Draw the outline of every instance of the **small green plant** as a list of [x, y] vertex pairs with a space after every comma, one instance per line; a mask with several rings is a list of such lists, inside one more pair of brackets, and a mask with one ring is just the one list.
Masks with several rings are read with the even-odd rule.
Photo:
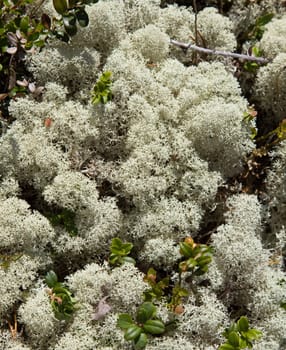
[[184, 241], [180, 243], [180, 252], [182, 256], [186, 259], [179, 263], [179, 269], [180, 273], [187, 272], [187, 271], [191, 272], [193, 276], [198, 276], [203, 274], [208, 271], [208, 266], [212, 260], [212, 251], [213, 251], [212, 247], [202, 244], [195, 243], [191, 237], [187, 237]]
[[255, 40], [259, 41], [262, 37], [265, 30], [265, 25], [271, 21], [274, 15], [273, 13], [267, 13], [257, 18], [254, 24], [250, 29], [250, 30], [248, 33], [248, 39]]
[[193, 277], [202, 275], [208, 270], [208, 266], [212, 259], [212, 247], [202, 244], [195, 243], [191, 237], [187, 237], [184, 241], [180, 243], [180, 252], [184, 259], [179, 264], [179, 281], [173, 286], [170, 285], [169, 277], [165, 277], [161, 280], [157, 282], [157, 272], [152, 268], [149, 269], [146, 276], [144, 277], [144, 281], [148, 283], [152, 288], [144, 292], [144, 301], [152, 301], [155, 299], [159, 300], [166, 299], [167, 305], [174, 313], [179, 314], [184, 311], [183, 304], [183, 298], [188, 296], [189, 294], [188, 290], [182, 287], [182, 274], [188, 272], [192, 273], [188, 277], [188, 281], [192, 291], [196, 296], [196, 289], [193, 281]]
[[[251, 61], [246, 61], [243, 66], [244, 70], [250, 73], [256, 73], [258, 69], [260, 66], [257, 62]], [[254, 46], [252, 46], [248, 51], [249, 56], [262, 57], [262, 52], [258, 47]]]
[[161, 280], [157, 282], [156, 281], [157, 277], [157, 273], [155, 269], [151, 268], [149, 268], [147, 274], [144, 278], [144, 281], [148, 283], [151, 287], [152, 288], [144, 292], [144, 301], [151, 301], [155, 299], [159, 300], [163, 299], [162, 298], [165, 294], [165, 289], [169, 287], [169, 277], [166, 277]]
[[72, 294], [64, 284], [58, 281], [58, 277], [54, 271], [49, 271], [45, 277], [45, 281], [49, 288], [47, 292], [49, 296], [51, 305], [56, 318], [60, 320], [64, 320], [66, 321], [70, 320], [73, 315], [75, 311], [75, 306], [77, 302], [75, 300], [72, 296]]
[[113, 238], [110, 247], [111, 254], [109, 258], [109, 263], [112, 265], [119, 266], [125, 263], [131, 263], [135, 265], [136, 261], [132, 258], [128, 256], [133, 248], [133, 244], [128, 242], [123, 243], [120, 238]]
[[163, 334], [165, 331], [165, 326], [163, 322], [156, 317], [156, 307], [150, 302], [145, 302], [137, 309], [136, 321], [133, 321], [131, 316], [128, 314], [120, 314], [117, 322], [117, 326], [125, 331], [124, 338], [128, 341], [133, 341], [134, 347], [136, 350], [145, 348], [148, 340], [147, 335], [152, 335], [154, 336]]
[[95, 105], [100, 104], [98, 103], [105, 104], [112, 99], [111, 84], [111, 77], [112, 73], [109, 71], [107, 71], [102, 73], [102, 74], [94, 86], [92, 92], [92, 103]]
[[179, 314], [183, 312], [184, 311], [183, 302], [183, 298], [188, 296], [189, 294], [189, 292], [178, 283], [172, 288], [172, 292], [170, 302], [168, 303], [168, 307], [174, 312], [177, 314]]
[[253, 348], [253, 341], [258, 339], [262, 336], [262, 332], [258, 330], [249, 328], [248, 317], [242, 316], [237, 322], [232, 325], [224, 331], [223, 336], [228, 340], [220, 346], [218, 350], [237, 350], [249, 348]]
[[55, 34], [56, 36], [64, 41], [69, 41], [70, 37], [74, 36], [77, 32], [77, 23], [81, 27], [86, 27], [89, 23], [89, 19], [88, 15], [85, 10], [85, 4], [90, 3], [95, 3], [99, 0], [90, 1], [80, 0], [53, 0], [53, 5], [56, 11], [60, 15], [60, 19], [56, 20], [56, 23], [64, 28], [64, 32], [57, 30]]

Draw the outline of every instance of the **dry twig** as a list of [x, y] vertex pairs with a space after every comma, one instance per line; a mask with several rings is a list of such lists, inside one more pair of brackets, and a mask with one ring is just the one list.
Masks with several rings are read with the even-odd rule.
[[190, 49], [199, 52], [207, 54], [224, 56], [225, 57], [231, 57], [244, 60], [258, 62], [256, 63], [264, 64], [269, 63], [271, 60], [261, 57], [252, 56], [244, 54], [240, 54], [231, 52], [212, 49], [209, 49], [198, 46], [194, 44], [189, 43], [185, 43], [175, 40], [171, 39], [170, 42], [174, 45], [180, 47], [184, 50], [186, 51]]

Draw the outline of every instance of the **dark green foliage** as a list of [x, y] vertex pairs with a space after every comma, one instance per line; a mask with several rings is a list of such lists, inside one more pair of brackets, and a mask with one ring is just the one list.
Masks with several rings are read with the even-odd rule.
[[125, 263], [131, 263], [135, 265], [136, 261], [133, 258], [126, 256], [129, 255], [133, 247], [133, 244], [128, 242], [124, 243], [118, 238], [113, 238], [112, 241], [110, 248], [111, 254], [109, 258], [109, 263], [112, 265], [119, 266]]
[[17, 86], [17, 79], [21, 79], [21, 75], [24, 64], [23, 62], [26, 54], [29, 50], [36, 49], [41, 49], [45, 44], [49, 31], [41, 21], [33, 17], [27, 7], [32, 4], [34, 0], [29, 0], [13, 1], [6, 0], [0, 1], [1, 5], [0, 14], [0, 92], [0, 101], [7, 97], [11, 98], [15, 96], [18, 96], [29, 91], [24, 86]]
[[48, 292], [50, 300], [51, 305], [56, 318], [60, 320], [64, 320], [66, 321], [70, 320], [75, 310], [75, 306], [76, 302], [74, 298], [72, 297], [72, 293], [65, 287], [63, 283], [59, 282], [56, 273], [53, 271], [51, 271], [46, 274], [45, 281], [49, 288]]
[[133, 341], [134, 347], [136, 349], [144, 349], [147, 344], [147, 334], [156, 336], [165, 333], [165, 326], [162, 321], [156, 318], [156, 309], [155, 305], [150, 302], [145, 302], [138, 308], [136, 318], [136, 322], [134, 322], [129, 314], [120, 314], [116, 325], [125, 331], [124, 338], [128, 341]]
[[100, 104], [98, 103], [105, 104], [112, 99], [111, 84], [111, 74], [113, 74], [109, 71], [107, 71], [102, 73], [102, 74], [95, 85], [94, 86], [92, 92], [92, 103], [95, 105]]
[[248, 38], [252, 40], [260, 40], [262, 37], [265, 30], [265, 25], [270, 22], [274, 15], [273, 13], [267, 13], [257, 18], [248, 35]]
[[172, 286], [170, 284], [169, 277], [165, 277], [161, 280], [157, 282], [157, 271], [150, 267], [144, 279], [152, 288], [144, 292], [144, 300], [150, 302], [154, 300], [160, 300], [165, 299], [168, 307], [174, 312], [178, 314], [183, 313], [183, 298], [188, 296], [189, 294], [188, 290], [182, 287], [182, 274], [186, 272], [191, 272], [189, 279], [189, 286], [193, 293], [196, 294], [196, 289], [193, 283], [193, 277], [202, 275], [207, 272], [209, 263], [212, 261], [212, 249], [210, 246], [195, 243], [191, 237], [187, 237], [184, 241], [180, 243], [180, 252], [184, 259], [179, 264], [178, 268], [179, 272], [179, 282]]
[[69, 1], [65, 0], [53, 0], [53, 5], [55, 9], [60, 16], [57, 23], [64, 28], [64, 32], [60, 30], [56, 30], [55, 35], [64, 41], [69, 41], [70, 37], [74, 36], [77, 32], [77, 24], [81, 27], [86, 27], [89, 23], [89, 19], [88, 15], [85, 10], [85, 5], [87, 4], [96, 3], [98, 0], [91, 1], [79, 0], [80, 1], [74, 0]]
[[161, 280], [157, 282], [156, 283], [157, 273], [153, 268], [149, 268], [149, 269], [146, 276], [144, 277], [144, 281], [148, 283], [151, 287], [152, 288], [144, 292], [144, 300], [147, 301], [151, 301], [154, 299], [161, 300], [164, 295], [165, 295], [165, 291], [169, 286], [169, 279], [170, 278], [166, 277]]
[[236, 322], [224, 331], [223, 336], [228, 340], [219, 347], [219, 350], [238, 350], [248, 348], [252, 348], [253, 346], [252, 342], [258, 339], [262, 336], [262, 332], [255, 329], [249, 329], [249, 323], [247, 317], [243, 316]]
[[60, 212], [56, 213], [48, 212], [50, 213], [45, 213], [45, 215], [49, 220], [53, 226], [63, 226], [66, 230], [71, 236], [75, 236], [79, 233], [75, 224], [75, 218], [76, 214], [70, 210], [66, 209], [62, 209]]
[[186, 260], [184, 260], [179, 264], [179, 268], [181, 272], [191, 271], [193, 275], [201, 275], [207, 272], [209, 263], [212, 261], [212, 248], [209, 246], [203, 244], [199, 244], [195, 243], [191, 237], [187, 237], [184, 242], [180, 243], [180, 252]]
[[[258, 69], [261, 66], [257, 63], [252, 61], [246, 61], [243, 66], [244, 70], [245, 70], [250, 73], [256, 73]], [[261, 51], [258, 47], [254, 46], [248, 51], [249, 55], [257, 57], [261, 57], [262, 56], [262, 52]]]
[[175, 313], [179, 313], [181, 312], [177, 312], [178, 308], [178, 306], [181, 306], [183, 298], [188, 296], [189, 295], [188, 291], [184, 288], [183, 289], [179, 283], [172, 288], [172, 292], [171, 299], [168, 305]]
[[[0, 93], [0, 102], [2, 106], [9, 104], [10, 98], [20, 97], [32, 91], [27, 86], [21, 85], [21, 81], [29, 75], [26, 70], [24, 60], [27, 52], [42, 49], [48, 40], [59, 39], [68, 42], [71, 36], [75, 35], [77, 31], [77, 25], [84, 27], [88, 26], [89, 20], [88, 16], [85, 10], [85, 4], [95, 3], [99, 0], [83, 1], [52, 0], [55, 9], [60, 16], [59, 18], [50, 18], [47, 14], [43, 14], [40, 18], [35, 17], [34, 12], [37, 5], [34, 0], [0, 0]], [[37, 94], [32, 94], [37, 98]], [[20, 86], [17, 82], [20, 81]]]
[[66, 0], [53, 0], [53, 5], [56, 11], [61, 15], [63, 15], [68, 9], [68, 4]]

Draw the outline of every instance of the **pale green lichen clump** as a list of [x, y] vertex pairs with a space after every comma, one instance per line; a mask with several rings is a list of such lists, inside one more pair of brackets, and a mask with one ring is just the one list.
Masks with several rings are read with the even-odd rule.
[[[252, 325], [264, 332], [263, 340], [255, 345], [255, 349], [277, 350], [285, 337], [286, 313], [279, 305], [286, 297], [282, 262], [274, 267], [268, 263], [273, 252], [285, 248], [285, 144], [281, 143], [273, 154], [273, 169], [267, 173], [267, 194], [271, 199], [269, 207], [265, 208], [254, 194], [230, 194], [225, 190], [227, 181], [242, 173], [247, 156], [256, 148], [243, 117], [250, 105], [243, 96], [238, 82], [229, 69], [230, 61], [212, 56], [202, 57], [195, 62], [192, 51], [186, 53], [170, 44], [170, 38], [192, 43], [195, 33], [195, 15], [192, 9], [175, 5], [160, 7], [160, 0], [106, 0], [85, 7], [90, 19], [89, 28], [80, 28], [69, 44], [53, 41], [39, 52], [27, 57], [26, 63], [37, 84], [45, 87], [42, 96], [12, 99], [8, 110], [15, 120], [0, 137], [0, 348], [15, 350], [132, 350], [132, 343], [124, 340], [124, 333], [116, 326], [119, 314], [128, 313], [134, 318], [146, 291], [150, 288], [144, 276], [150, 266], [157, 269], [159, 276], [168, 273], [171, 285], [181, 282], [189, 294], [182, 300], [183, 310], [175, 316], [165, 299], [155, 301], [159, 315], [165, 323], [175, 321], [176, 328], [158, 337], [150, 336], [145, 350], [215, 350], [222, 342], [222, 330], [241, 315], [247, 314]], [[268, 37], [281, 28], [283, 17], [269, 24], [260, 44], [266, 53], [280, 51], [272, 62], [259, 69], [254, 89], [263, 109], [274, 113], [277, 120], [283, 118], [285, 89], [285, 54], [283, 37], [272, 42], [274, 48], [267, 48]], [[199, 34], [209, 48], [234, 51], [237, 46], [232, 21], [213, 8], [205, 7], [197, 16]], [[189, 235], [214, 246], [212, 261], [206, 274], [191, 282], [191, 272], [179, 277], [177, 268], [182, 256], [178, 243]], [[76, 300], [75, 312], [68, 322], [58, 320], [53, 312], [51, 298], [43, 281], [46, 274], [53, 268]], [[113, 267], [108, 263], [111, 239], [115, 237], [131, 242], [136, 266], [129, 263]], [[103, 73], [111, 71], [111, 102], [95, 105], [91, 104], [91, 90]], [[7, 331], [7, 319], [12, 320], [14, 310], [24, 334], [12, 338]], [[98, 318], [98, 307], [102, 301], [106, 302], [108, 311]], [[265, 226], [272, 230], [272, 246], [265, 238]], [[52, 13], [52, 1], [36, 11]], [[219, 216], [219, 224], [213, 224]]]

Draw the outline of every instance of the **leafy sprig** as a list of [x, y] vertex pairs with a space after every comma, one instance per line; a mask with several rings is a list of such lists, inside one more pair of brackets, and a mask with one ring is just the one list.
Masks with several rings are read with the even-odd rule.
[[105, 104], [112, 99], [112, 95], [111, 86], [112, 82], [111, 81], [111, 77], [112, 73], [109, 71], [107, 71], [102, 73], [102, 74], [94, 86], [92, 92], [92, 103], [95, 105], [102, 103], [100, 104]]
[[166, 277], [159, 281], [158, 282], [156, 281], [157, 277], [157, 273], [155, 269], [153, 268], [149, 268], [147, 273], [145, 277], [144, 276], [144, 281], [148, 283], [149, 284], [151, 288], [144, 292], [144, 300], [147, 301], [151, 301], [154, 299], [161, 300], [162, 298], [165, 294], [165, 289], [169, 287], [169, 277]]
[[64, 320], [67, 321], [71, 319], [75, 310], [76, 301], [73, 297], [72, 294], [64, 284], [58, 281], [58, 278], [55, 272], [51, 270], [46, 274], [45, 281], [49, 288], [47, 292], [49, 296], [51, 305], [56, 318], [60, 320]]
[[113, 238], [111, 244], [110, 248], [111, 254], [109, 258], [109, 263], [112, 265], [119, 266], [124, 264], [125, 263], [131, 263], [135, 265], [136, 261], [132, 258], [128, 256], [133, 248], [133, 244], [129, 242], [124, 243], [118, 238]]
[[208, 266], [212, 260], [212, 254], [213, 250], [212, 247], [208, 246], [204, 244], [195, 243], [191, 237], [187, 237], [184, 241], [180, 243], [180, 252], [182, 256], [186, 259], [179, 263], [179, 267], [180, 273], [184, 272], [191, 271], [193, 275], [200, 276], [208, 271]]
[[154, 336], [163, 334], [165, 331], [165, 326], [163, 322], [156, 317], [156, 308], [154, 304], [150, 302], [145, 302], [137, 309], [136, 321], [133, 321], [132, 317], [128, 314], [120, 314], [118, 318], [117, 325], [119, 328], [123, 329], [125, 333], [124, 338], [128, 341], [133, 341], [136, 350], [143, 349], [146, 347], [148, 339], [146, 335], [152, 335]]
[[253, 348], [253, 341], [258, 339], [262, 336], [262, 332], [253, 328], [249, 328], [249, 322], [247, 316], [242, 316], [236, 323], [232, 324], [229, 328], [224, 331], [223, 336], [228, 340], [220, 346], [218, 350], [238, 350], [248, 348]]
[[53, 0], [53, 5], [56, 11], [61, 17], [56, 21], [58, 25], [63, 27], [64, 31], [57, 30], [55, 33], [57, 37], [58, 37], [64, 41], [69, 41], [71, 37], [75, 35], [78, 31], [77, 24], [81, 27], [87, 27], [89, 23], [89, 18], [87, 13], [85, 10], [85, 4], [90, 3], [95, 3], [99, 0], [88, 1], [82, 0]]

